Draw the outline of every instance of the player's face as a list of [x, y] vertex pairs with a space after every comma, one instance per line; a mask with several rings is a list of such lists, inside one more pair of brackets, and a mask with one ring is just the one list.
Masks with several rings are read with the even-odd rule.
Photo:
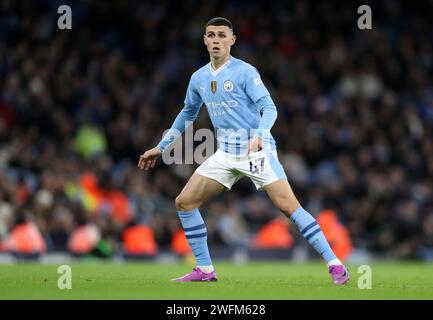
[[230, 53], [231, 46], [235, 43], [236, 37], [232, 32], [230, 28], [226, 26], [207, 26], [205, 32], [204, 38], [204, 42], [211, 57], [216, 58], [224, 57]]

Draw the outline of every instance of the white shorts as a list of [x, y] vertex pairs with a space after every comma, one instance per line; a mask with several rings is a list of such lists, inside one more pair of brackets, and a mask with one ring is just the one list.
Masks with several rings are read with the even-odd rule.
[[286, 175], [282, 166], [278, 159], [276, 151], [265, 152], [264, 150], [258, 152], [250, 153], [250, 155], [240, 156], [231, 155], [219, 149], [215, 153], [204, 162], [196, 169], [195, 173], [215, 180], [223, 185], [230, 190], [235, 183], [240, 179], [245, 176], [249, 177], [253, 182], [257, 190], [261, 190], [264, 186], [281, 179], [287, 179]]

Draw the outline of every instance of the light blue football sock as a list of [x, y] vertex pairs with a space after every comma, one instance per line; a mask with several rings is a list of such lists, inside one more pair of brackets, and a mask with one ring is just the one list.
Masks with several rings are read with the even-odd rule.
[[313, 247], [325, 260], [327, 263], [336, 258], [336, 257], [324, 235], [319, 225], [314, 217], [300, 206], [292, 215], [289, 219], [297, 225], [303, 236]]
[[186, 237], [196, 259], [197, 266], [211, 266], [212, 262], [210, 256], [207, 243], [207, 230], [202, 217], [200, 213], [198, 208], [188, 211], [178, 211], [178, 215], [181, 221], [182, 226], [184, 230]]

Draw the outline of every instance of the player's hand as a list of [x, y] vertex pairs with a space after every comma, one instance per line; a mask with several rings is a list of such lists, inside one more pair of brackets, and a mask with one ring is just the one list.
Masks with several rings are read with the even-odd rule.
[[261, 151], [263, 147], [262, 144], [262, 139], [259, 137], [255, 137], [251, 139], [250, 140], [248, 144], [247, 154], [249, 154], [252, 152], [256, 152]]
[[140, 157], [138, 164], [138, 166], [142, 171], [143, 169], [147, 171], [155, 166], [156, 160], [160, 157], [162, 153], [161, 150], [155, 147], [155, 148], [149, 150], [144, 152]]

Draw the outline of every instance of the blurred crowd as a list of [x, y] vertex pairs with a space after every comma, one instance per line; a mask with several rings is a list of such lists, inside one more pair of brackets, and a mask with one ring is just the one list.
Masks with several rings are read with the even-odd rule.
[[[189, 77], [209, 59], [202, 41], [205, 23], [212, 17], [223, 16], [232, 20], [237, 40], [231, 54], [256, 66], [276, 103], [279, 115], [272, 132], [277, 142], [279, 156], [294, 191], [305, 208], [314, 214], [326, 209], [334, 210], [351, 235], [354, 246], [385, 257], [433, 259], [433, 26], [430, 15], [433, 10], [433, 2], [371, 1], [373, 30], [357, 29], [357, 4], [352, 1], [302, 1], [257, 3], [244, 1], [62, 1], [24, 1], [2, 0], [0, 7], [0, 240], [6, 239], [13, 227], [29, 220], [39, 229], [49, 251], [66, 251], [72, 233], [84, 225], [90, 226], [110, 251], [119, 251], [124, 229], [139, 224], [150, 226], [158, 247], [169, 248], [173, 235], [180, 226], [173, 201], [197, 165], [164, 165], [160, 160], [152, 172], [145, 173], [137, 169], [138, 156], [144, 151], [156, 145], [181, 109]], [[202, 208], [208, 230], [210, 244], [234, 246], [243, 245], [266, 223], [282, 215], [272, 205], [264, 193], [256, 192], [251, 181], [241, 180], [232, 190], [211, 201]], [[57, 29], [57, 7], [68, 3], [72, 9], [72, 30]], [[203, 107], [194, 128], [212, 127]], [[302, 243], [294, 229], [293, 236]]]

